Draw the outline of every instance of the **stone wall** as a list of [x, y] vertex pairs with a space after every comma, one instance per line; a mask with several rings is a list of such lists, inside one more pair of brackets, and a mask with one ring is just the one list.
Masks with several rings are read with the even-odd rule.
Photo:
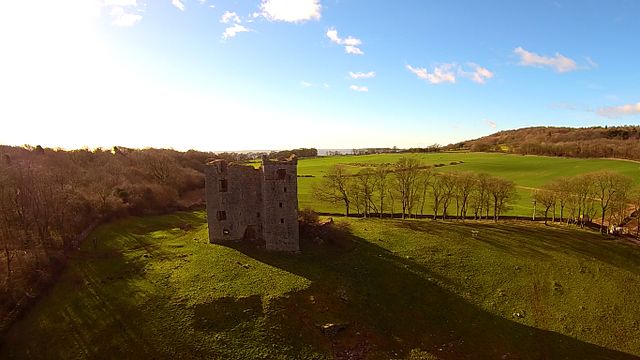
[[207, 217], [209, 228], [209, 238], [211, 243], [222, 243], [228, 240], [257, 239], [264, 240], [267, 250], [295, 252], [299, 251], [299, 237], [297, 217], [297, 159], [281, 160], [270, 160], [263, 157], [261, 169], [254, 169], [253, 167], [229, 163], [223, 160], [217, 160], [207, 164], [205, 171], [206, 183]]
[[298, 252], [299, 248], [299, 233], [297, 215], [298, 202], [297, 195], [297, 158], [285, 161], [275, 161], [263, 159], [263, 179], [262, 184], [263, 204], [265, 215], [263, 233], [267, 250]]

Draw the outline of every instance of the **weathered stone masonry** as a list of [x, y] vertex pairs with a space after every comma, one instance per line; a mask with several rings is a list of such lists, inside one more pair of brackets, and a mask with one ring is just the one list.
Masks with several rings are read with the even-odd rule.
[[209, 231], [209, 239], [211, 243], [222, 243], [226, 241], [248, 239], [263, 240], [267, 250], [295, 252], [299, 251], [299, 234], [297, 216], [297, 159], [293, 157], [287, 160], [270, 160], [263, 156], [261, 168], [255, 169], [250, 166], [228, 163], [223, 160], [216, 160], [208, 163], [205, 169], [206, 182], [207, 216]]

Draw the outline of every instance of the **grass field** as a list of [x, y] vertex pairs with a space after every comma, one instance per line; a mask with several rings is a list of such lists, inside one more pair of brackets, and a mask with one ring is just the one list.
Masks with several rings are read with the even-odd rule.
[[[431, 359], [493, 358], [520, 359], [635, 359], [640, 353], [640, 248], [591, 232], [570, 228], [521, 222], [488, 223], [417, 220], [339, 219], [349, 224], [352, 233], [338, 245], [316, 245], [304, 243], [302, 255], [266, 253], [247, 247], [208, 245], [204, 212], [195, 212], [143, 218], [130, 218], [99, 227], [72, 257], [69, 267], [51, 290], [2, 340], [0, 358], [40, 359], [61, 358], [210, 358], [229, 359], [398, 358]], [[345, 330], [325, 335], [317, 326], [329, 323], [344, 324]]]
[[[339, 213], [344, 211], [343, 207], [320, 202], [312, 197], [312, 185], [321, 181], [322, 177], [331, 166], [337, 164], [344, 164], [355, 173], [366, 165], [373, 165], [384, 163], [391, 164], [396, 162], [402, 157], [409, 157], [416, 158], [429, 165], [440, 164], [447, 165], [434, 170], [439, 171], [468, 171], [483, 172], [512, 180], [518, 187], [519, 198], [507, 215], [528, 216], [532, 214], [531, 188], [538, 188], [560, 176], [570, 176], [602, 170], [608, 170], [617, 171], [633, 178], [636, 185], [640, 185], [640, 163], [622, 160], [602, 159], [585, 159], [518, 155], [490, 153], [448, 152], [447, 153], [411, 154], [385, 154], [361, 156], [343, 156], [303, 159], [299, 161], [298, 171], [299, 175], [311, 175], [315, 177], [300, 177], [298, 182], [299, 188], [299, 204], [301, 209], [307, 207], [323, 212]], [[448, 165], [453, 162], [458, 162], [458, 165]]]

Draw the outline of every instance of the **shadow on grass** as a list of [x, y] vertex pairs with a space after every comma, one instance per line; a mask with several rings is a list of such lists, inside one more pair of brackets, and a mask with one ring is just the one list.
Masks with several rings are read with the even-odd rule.
[[[559, 252], [569, 252], [582, 255], [586, 259], [594, 259], [640, 275], [640, 247], [621, 238], [605, 236], [595, 232], [568, 227], [564, 225], [553, 224], [546, 226], [539, 223], [531, 223], [507, 221], [496, 224], [489, 222], [468, 221], [464, 222], [452, 221], [447, 222], [414, 221], [394, 223], [398, 227], [425, 232], [445, 238], [471, 238], [485, 243], [501, 251], [512, 255], [525, 256], [538, 259], [551, 259], [553, 254]], [[473, 230], [478, 231], [477, 236], [471, 236]]]
[[[303, 253], [296, 256], [259, 251], [241, 244], [232, 245], [238, 250], [260, 261], [312, 280], [313, 284], [309, 289], [270, 301], [269, 321], [285, 328], [281, 331], [304, 338], [337, 358], [370, 358], [379, 359], [407, 356], [412, 349], [418, 349], [443, 359], [481, 358], [528, 359], [639, 359], [636, 356], [590, 344], [561, 334], [524, 325], [489, 313], [427, 279], [433, 276], [429, 269], [412, 261], [395, 256], [387, 250], [358, 237], [348, 234], [348, 241], [339, 247], [308, 245], [303, 248]], [[346, 329], [335, 334], [322, 334], [318, 326], [329, 323], [345, 325]]]

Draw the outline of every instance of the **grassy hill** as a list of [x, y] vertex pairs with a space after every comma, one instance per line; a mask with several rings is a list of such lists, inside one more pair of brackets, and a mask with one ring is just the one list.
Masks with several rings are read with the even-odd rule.
[[[67, 270], [51, 290], [2, 340], [0, 358], [42, 359], [57, 358], [201, 358], [242, 359], [403, 358], [422, 359], [501, 358], [512, 359], [632, 359], [640, 356], [640, 248], [590, 232], [558, 226], [513, 222], [494, 224], [471, 222], [435, 222], [424, 220], [339, 219], [351, 228], [350, 234], [335, 244], [320, 245], [304, 242], [302, 255], [266, 253], [241, 246], [223, 246], [207, 244], [205, 213], [195, 212], [152, 217], [130, 218], [97, 228], [74, 256]], [[321, 325], [340, 324], [323, 332]]]
[[640, 185], [640, 163], [621, 160], [564, 158], [541, 156], [527, 156], [496, 153], [445, 152], [441, 153], [413, 154], [385, 154], [358, 156], [341, 156], [300, 159], [297, 172], [301, 175], [310, 175], [314, 177], [302, 177], [298, 178], [299, 206], [312, 208], [318, 211], [339, 213], [345, 210], [341, 207], [319, 202], [312, 195], [312, 185], [320, 181], [330, 166], [337, 164], [343, 164], [355, 172], [367, 166], [374, 166], [378, 164], [389, 164], [397, 162], [401, 157], [410, 157], [418, 159], [428, 165], [442, 164], [446, 165], [434, 169], [437, 171], [467, 171], [484, 172], [512, 180], [518, 187], [519, 200], [508, 214], [515, 215], [528, 216], [532, 214], [532, 203], [531, 196], [532, 188], [538, 188], [556, 178], [562, 176], [572, 176], [600, 170], [608, 170], [617, 171], [633, 178], [636, 185]]
[[588, 158], [616, 158], [640, 160], [640, 126], [621, 126], [617, 127], [599, 127], [581, 128], [559, 127], [533, 127], [502, 131], [481, 138], [450, 145], [445, 148], [450, 149], [465, 149], [473, 151], [492, 151], [513, 153]]

